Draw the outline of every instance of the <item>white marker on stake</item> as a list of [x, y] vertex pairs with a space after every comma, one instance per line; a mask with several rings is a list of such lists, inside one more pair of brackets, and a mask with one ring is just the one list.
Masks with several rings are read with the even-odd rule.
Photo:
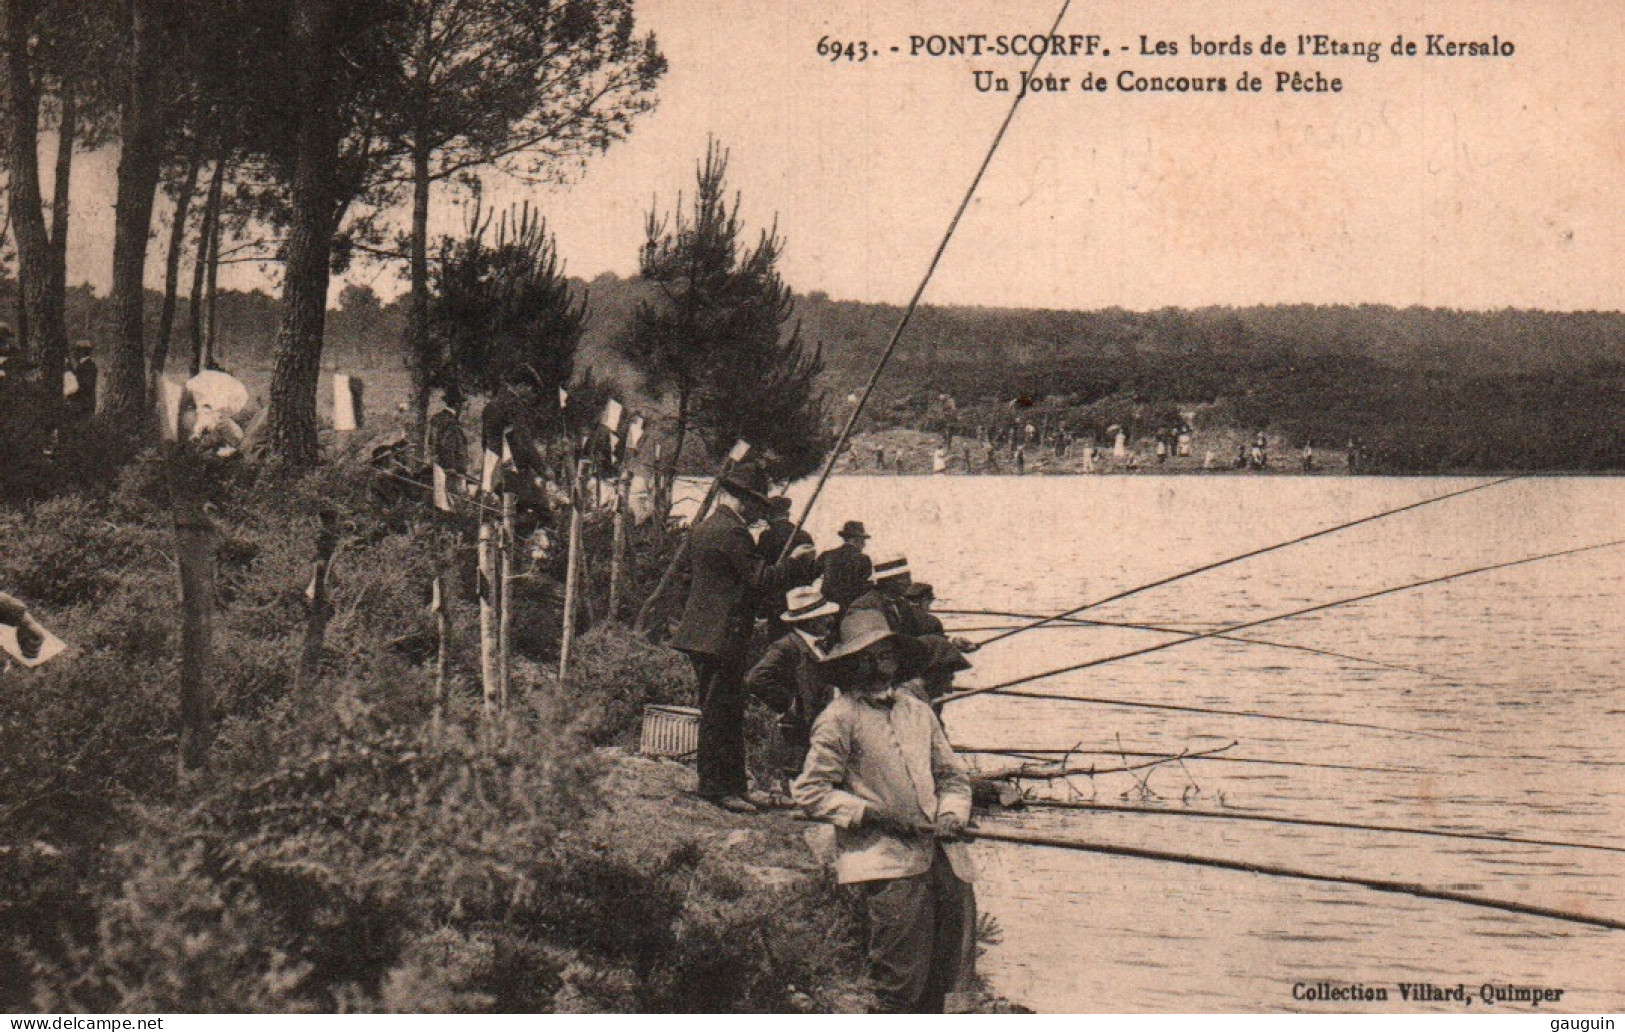
[[333, 422], [334, 430], [338, 432], [351, 432], [357, 429], [356, 415], [354, 405], [354, 397], [351, 390], [350, 378], [347, 374], [335, 373], [332, 379], [334, 411]]
[[8, 625], [0, 626], [0, 650], [9, 655], [25, 668], [36, 668], [63, 652], [66, 647], [64, 642], [49, 631], [43, 631], [42, 640], [36, 655], [31, 658], [25, 657], [17, 636], [17, 628]]

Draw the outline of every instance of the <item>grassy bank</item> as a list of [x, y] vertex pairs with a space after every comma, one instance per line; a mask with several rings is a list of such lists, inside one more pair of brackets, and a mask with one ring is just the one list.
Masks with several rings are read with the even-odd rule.
[[[865, 1004], [856, 920], [801, 846], [798, 826], [786, 817], [746, 824], [686, 797], [690, 771], [624, 753], [644, 701], [688, 701], [688, 672], [677, 656], [604, 626], [587, 634], [570, 685], [553, 680], [555, 572], [545, 563], [528, 582], [510, 714], [482, 720], [469, 599], [455, 597], [451, 705], [434, 720], [432, 667], [416, 646], [432, 625], [424, 603], [436, 560], [458, 537], [413, 505], [375, 506], [358, 469], [337, 468], [297, 477], [225, 468], [208, 487], [220, 546], [212, 685], [216, 735], [205, 769], [177, 770], [178, 617], [174, 538], [163, 466], [150, 460], [131, 467], [113, 487], [0, 513], [0, 586], [23, 597], [72, 650], [39, 670], [0, 674], [0, 727], [8, 746], [0, 772], [0, 1009], [99, 1011], [778, 1011], [859, 1009]], [[306, 619], [302, 604], [320, 512], [334, 512], [342, 538], [333, 570], [335, 608], [316, 680], [293, 687]], [[640, 541], [634, 597], [641, 596], [663, 546]]]

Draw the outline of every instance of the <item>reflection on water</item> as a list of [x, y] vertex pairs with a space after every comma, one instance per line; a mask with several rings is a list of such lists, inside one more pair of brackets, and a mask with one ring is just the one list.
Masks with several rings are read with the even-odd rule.
[[[1211, 639], [1032, 684], [1038, 690], [1389, 725], [1448, 738], [1245, 718], [983, 696], [949, 708], [947, 724], [956, 741], [980, 746], [1177, 752], [1236, 741], [1227, 755], [1371, 768], [1356, 770], [1203, 762], [1073, 780], [1061, 793], [1102, 802], [1243, 809], [1298, 817], [1487, 832], [1625, 846], [1625, 707], [1618, 666], [1625, 640], [1625, 548], [1521, 566], [1258, 627], [1247, 634], [1377, 661], [1369, 662]], [[980, 900], [1005, 932], [984, 963], [1002, 993], [1043, 1011], [1454, 1010], [1462, 1005], [1402, 1002], [1396, 982], [1544, 985], [1566, 989], [1557, 1011], [1616, 1011], [1625, 1006], [1624, 933], [1342, 886], [1019, 846], [982, 844]], [[845, 519], [866, 521], [873, 553], [903, 550], [944, 607], [1051, 613], [1220, 558], [1464, 486], [1462, 479], [1220, 477], [844, 478], [832, 481], [808, 525], [823, 545]], [[1518, 480], [1244, 562], [1114, 603], [1090, 616], [1206, 630], [1457, 570], [1620, 537], [1625, 484], [1615, 479]], [[1051, 810], [999, 822], [1062, 836], [1416, 883], [1625, 918], [1625, 854], [1240, 822]], [[1146, 646], [1158, 634], [1119, 628], [1053, 628], [1020, 635], [980, 653], [961, 685], [985, 684]], [[1314, 1004], [1293, 999], [1293, 984], [1324, 982], [1387, 987], [1387, 1004]], [[1000, 622], [986, 617], [951, 617], [966, 627]]]

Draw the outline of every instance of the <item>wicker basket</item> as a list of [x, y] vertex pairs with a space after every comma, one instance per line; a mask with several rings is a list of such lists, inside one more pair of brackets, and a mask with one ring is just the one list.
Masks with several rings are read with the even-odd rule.
[[691, 756], [697, 751], [700, 712], [697, 708], [665, 705], [645, 705], [643, 713], [639, 753], [649, 756], [680, 758]]

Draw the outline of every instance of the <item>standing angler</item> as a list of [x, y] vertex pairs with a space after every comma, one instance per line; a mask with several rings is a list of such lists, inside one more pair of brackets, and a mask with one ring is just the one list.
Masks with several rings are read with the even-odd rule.
[[743, 676], [756, 611], [763, 595], [778, 590], [813, 571], [812, 545], [798, 545], [782, 563], [766, 564], [758, 558], [748, 526], [769, 512], [766, 477], [758, 469], [732, 472], [720, 478], [716, 508], [693, 530], [691, 553], [692, 580], [683, 615], [670, 646], [689, 655], [695, 672], [701, 713], [697, 760], [700, 796], [735, 813], [754, 813], [771, 799], [764, 793], [748, 791], [745, 761], [744, 730], [745, 694]]
[[840, 609], [811, 586], [791, 589], [780, 620], [789, 632], [774, 640], [743, 680], [748, 691], [780, 714], [778, 722], [782, 749], [778, 768], [790, 780], [801, 771], [809, 745], [812, 725], [835, 694], [829, 682], [821, 665], [825, 655], [823, 644], [831, 635]]
[[[792, 504], [788, 497], [780, 495], [771, 498], [771, 511], [767, 519], [768, 525], [757, 541], [756, 550], [758, 557], [768, 564], [776, 563], [787, 551], [786, 546], [793, 540], [796, 545], [814, 545], [811, 534], [797, 528], [790, 516]], [[787, 605], [787, 596], [783, 593], [764, 594], [758, 615], [766, 620], [767, 642], [778, 641], [790, 629], [780, 616]], [[815, 567], [807, 571], [805, 580], [800, 578], [785, 584], [785, 588], [803, 587], [818, 575]]]
[[847, 521], [838, 533], [844, 543], [818, 556], [818, 564], [822, 579], [822, 591], [825, 597], [845, 610], [854, 600], [868, 590], [873, 567], [871, 560], [863, 553], [869, 538], [862, 521]]
[[970, 936], [975, 924], [972, 863], [961, 838], [971, 810], [971, 792], [967, 774], [930, 707], [897, 687], [896, 637], [877, 611], [854, 611], [842, 621], [841, 641], [825, 663], [843, 686], [843, 694], [828, 705], [815, 724], [805, 766], [793, 789], [795, 801], [812, 817], [836, 825], [836, 880], [856, 888], [869, 914], [868, 970], [882, 1012], [942, 1013], [948, 993], [960, 986], [974, 947]]

